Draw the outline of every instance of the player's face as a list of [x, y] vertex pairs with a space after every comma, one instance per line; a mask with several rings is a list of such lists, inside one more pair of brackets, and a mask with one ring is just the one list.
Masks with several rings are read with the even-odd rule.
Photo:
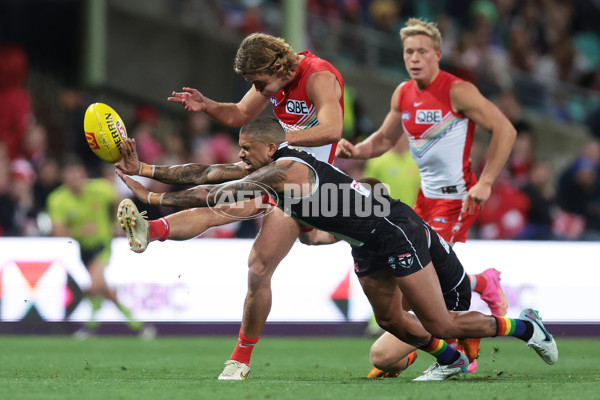
[[439, 62], [441, 58], [441, 50], [434, 49], [431, 38], [425, 35], [408, 36], [404, 41], [404, 58], [405, 66], [411, 78], [416, 81], [420, 87], [427, 87], [437, 75], [439, 68]]
[[275, 94], [281, 90], [284, 86], [286, 82], [282, 78], [281, 73], [276, 72], [272, 74], [265, 73], [253, 74], [245, 75], [245, 79], [250, 83], [253, 84], [254, 89], [262, 95], [267, 97]]
[[240, 134], [239, 141], [240, 150], [239, 155], [240, 159], [245, 163], [245, 169], [250, 173], [270, 163], [269, 146], [256, 140], [247, 134]]

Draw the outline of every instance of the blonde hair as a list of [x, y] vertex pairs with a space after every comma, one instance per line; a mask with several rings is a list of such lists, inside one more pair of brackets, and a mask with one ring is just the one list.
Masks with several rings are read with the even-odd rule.
[[419, 35], [424, 35], [430, 37], [432, 43], [435, 50], [440, 50], [441, 48], [442, 37], [436, 23], [432, 22], [427, 22], [420, 19], [414, 18], [410, 18], [407, 22], [405, 27], [400, 30], [400, 35], [402, 42], [408, 37]]
[[271, 74], [273, 71], [271, 69], [278, 61], [281, 65], [280, 71], [287, 72], [297, 70], [299, 63], [299, 57], [289, 45], [283, 39], [262, 33], [254, 33], [249, 35], [243, 40], [238, 49], [234, 62], [234, 69], [236, 73], [246, 75], [260, 73], [266, 73]]

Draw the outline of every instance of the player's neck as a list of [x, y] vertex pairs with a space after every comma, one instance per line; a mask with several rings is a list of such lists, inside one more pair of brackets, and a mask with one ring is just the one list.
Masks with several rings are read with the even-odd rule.
[[428, 88], [435, 80], [438, 76], [440, 71], [438, 67], [430, 77], [422, 79], [414, 79], [415, 85], [418, 91], [420, 92]]

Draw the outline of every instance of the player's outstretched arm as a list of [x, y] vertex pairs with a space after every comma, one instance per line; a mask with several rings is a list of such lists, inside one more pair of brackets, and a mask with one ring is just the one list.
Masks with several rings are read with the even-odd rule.
[[163, 166], [151, 165], [141, 162], [138, 157], [135, 143], [135, 139], [128, 138], [124, 140], [120, 146], [123, 157], [115, 166], [118, 170], [127, 175], [137, 175], [150, 178], [167, 184], [186, 185], [195, 185], [220, 183], [240, 179], [248, 175], [241, 162], [236, 163], [207, 165], [203, 164], [187, 164], [167, 166]]
[[222, 124], [233, 127], [240, 127], [252, 119], [257, 117], [266, 107], [269, 103], [269, 97], [261, 95], [253, 86], [238, 103], [227, 103], [214, 101], [205, 96], [197, 90], [189, 87], [184, 87], [181, 92], [172, 92], [171, 96], [167, 98], [168, 101], [180, 103], [187, 111], [198, 112], [203, 112]]
[[299, 186], [309, 184], [313, 172], [304, 165], [293, 161], [284, 161], [263, 166], [243, 179], [218, 185], [200, 185], [186, 190], [164, 193], [156, 193], [148, 191], [143, 185], [127, 176], [117, 169], [117, 174], [130, 189], [137, 198], [148, 204], [185, 208], [202, 207], [213, 207], [225, 204], [232, 204], [240, 200], [247, 200], [269, 194], [268, 189], [277, 192], [283, 192], [285, 184], [292, 183]]
[[216, 184], [244, 178], [248, 175], [241, 162], [236, 163], [207, 165], [203, 164], [188, 164], [168, 166], [149, 166], [141, 176], [147, 176], [164, 183], [172, 184], [189, 185]]

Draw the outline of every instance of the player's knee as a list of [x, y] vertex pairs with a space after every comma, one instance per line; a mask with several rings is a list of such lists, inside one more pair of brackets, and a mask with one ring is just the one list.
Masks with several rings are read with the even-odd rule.
[[387, 370], [393, 364], [393, 360], [389, 351], [385, 351], [386, 349], [380, 345], [376, 341], [371, 348], [370, 353], [370, 360], [372, 365], [379, 369], [383, 370]]
[[248, 281], [248, 285], [251, 290], [256, 290], [260, 288], [269, 286], [271, 278], [275, 268], [268, 265], [264, 263], [256, 261], [258, 262], [249, 262]]

